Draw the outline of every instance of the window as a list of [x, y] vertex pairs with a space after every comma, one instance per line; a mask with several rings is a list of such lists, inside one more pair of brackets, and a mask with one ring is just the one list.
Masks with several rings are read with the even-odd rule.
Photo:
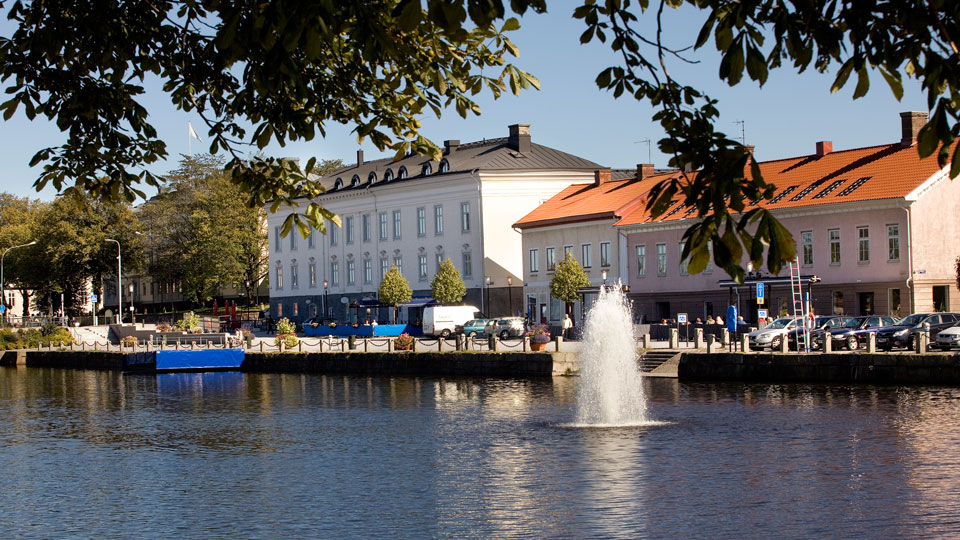
[[435, 235], [441, 235], [443, 232], [443, 210], [442, 205], [437, 205], [434, 207], [435, 227]]
[[844, 311], [843, 302], [843, 291], [833, 291], [832, 295], [833, 315], [843, 315]]
[[636, 252], [637, 270], [637, 277], [645, 277], [645, 245], [637, 245], [635, 248]]
[[869, 263], [870, 259], [870, 252], [869, 231], [869, 227], [857, 227], [858, 245], [858, 263]]
[[592, 244], [581, 244], [581, 263], [582, 267], [586, 268], [590, 268], [592, 265]]
[[316, 287], [317, 283], [317, 279], [316, 264], [315, 262], [310, 262], [308, 267], [309, 279], [309, 285], [311, 288]]
[[298, 232], [291, 230], [289, 234], [290, 243], [290, 247], [291, 251], [296, 250], [297, 248], [297, 238]]
[[355, 260], [348, 260], [346, 264], [347, 274], [347, 285], [355, 285]]
[[666, 244], [657, 244], [657, 272], [660, 277], [666, 275], [667, 263], [667, 251]]
[[282, 252], [282, 246], [281, 241], [282, 243], [281, 227], [276, 225], [275, 230], [275, 252]]
[[276, 307], [277, 315], [278, 317], [282, 317], [283, 313], [283, 304], [281, 303], [277, 303]]
[[372, 259], [364, 259], [363, 263], [364, 283], [368, 284], [372, 283]]
[[360, 180], [359, 176], [355, 174], [355, 175], [352, 176], [350, 184], [352, 186], [350, 187], [359, 185], [360, 181]]
[[530, 273], [535, 273], [539, 271], [539, 256], [538, 249], [529, 249], [529, 269]]
[[552, 247], [545, 248], [546, 263], [547, 271], [551, 272], [555, 271], [556, 267], [555, 254], [555, 249]]
[[425, 163], [422, 167], [421, 173], [423, 176], [427, 176], [431, 174], [432, 174], [432, 165], [428, 162], [429, 163]]
[[342, 188], [343, 184], [343, 182], [342, 178], [338, 177], [335, 181], [333, 190], [334, 189], [338, 189]]
[[283, 275], [282, 266], [277, 265], [276, 270], [276, 289], [279, 290], [283, 288]]
[[890, 315], [895, 317], [900, 315], [901, 301], [901, 292], [899, 288], [893, 288], [889, 290], [889, 309], [888, 311]]
[[688, 268], [689, 261], [683, 257], [683, 253], [685, 246], [685, 242], [680, 242], [679, 245], [678, 259], [680, 260], [679, 267], [679, 275], [689, 275]]
[[381, 266], [380, 273], [380, 280], [382, 281], [389, 270], [389, 262], [387, 258], [380, 258], [380, 265]]
[[387, 226], [388, 228], [387, 220], [387, 216], [386, 212], [380, 212], [379, 215], [379, 240], [387, 240]]
[[567, 245], [563, 246], [564, 258], [566, 258], [566, 255], [569, 254], [573, 257], [573, 246], [571, 245]]
[[398, 171], [397, 176], [398, 179], [403, 179], [407, 178], [408, 174], [407, 170], [405, 166], [401, 166]]
[[365, 213], [362, 217], [362, 236], [363, 242], [371, 242], [370, 219], [370, 215]]
[[294, 302], [292, 306], [293, 308], [293, 314], [294, 316], [298, 316], [299, 312], [298, 307], [299, 303], [298, 302]]
[[436, 256], [436, 271], [439, 271], [439, 269], [444, 260], [444, 256], [443, 253], [438, 253]]
[[331, 284], [335, 286], [339, 285], [339, 262], [331, 262]]
[[371, 171], [368, 175], [367, 179], [369, 183], [374, 184], [377, 180], [377, 176], [375, 171]]
[[601, 242], [600, 245], [600, 258], [602, 267], [610, 267], [610, 242]]
[[417, 236], [422, 237], [426, 235], [426, 227], [425, 208], [421, 207], [417, 209]]
[[345, 219], [345, 241], [348, 245], [354, 243], [354, 225], [353, 216], [347, 216]]
[[298, 288], [298, 266], [295, 259], [291, 263], [290, 274], [291, 288], [295, 289]]
[[397, 269], [398, 272], [402, 274], [402, 258], [398, 256], [394, 258], [394, 265]]
[[462, 255], [462, 266], [463, 278], [468, 278], [472, 277], [472, 254], [469, 252], [464, 252]]
[[801, 254], [802, 256], [801, 261], [804, 266], [813, 266], [813, 231], [803, 231], [801, 234]]
[[316, 232], [312, 225], [309, 229], [310, 233], [311, 234], [307, 237], [308, 245], [308, 249], [312, 249], [315, 248], [315, 238], [316, 238], [315, 234]]
[[330, 246], [337, 246], [338, 242], [338, 236], [339, 226], [332, 222], [331, 221], [329, 230], [330, 232]]
[[897, 262], [900, 260], [899, 224], [891, 224], [887, 225], [888, 247], [888, 261]]
[[393, 239], [401, 239], [401, 210], [393, 210]]
[[470, 232], [470, 206], [469, 202], [462, 202], [461, 205], [461, 222], [462, 232]]
[[840, 229], [828, 229], [828, 235], [830, 250], [830, 265], [839, 265], [841, 261], [840, 246]]
[[384, 181], [389, 182], [393, 180], [394, 178], [394, 174], [392, 170], [391, 169], [387, 169], [384, 174]]
[[449, 171], [449, 163], [448, 161], [445, 157], [440, 163], [438, 168], [438, 172], [441, 173], [445, 173]]
[[427, 280], [427, 271], [428, 273], [427, 264], [427, 255], [419, 255], [418, 258], [419, 280], [423, 281]]

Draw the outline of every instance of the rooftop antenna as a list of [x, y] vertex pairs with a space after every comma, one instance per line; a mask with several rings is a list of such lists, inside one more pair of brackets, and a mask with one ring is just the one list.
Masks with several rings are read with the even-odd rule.
[[647, 163], [652, 163], [651, 152], [651, 139], [648, 138], [643, 140], [637, 141], [635, 141], [634, 144], [646, 144], [648, 147], [648, 158]]
[[741, 144], [745, 146], [746, 145], [745, 138], [745, 121], [743, 120], [738, 120], [733, 122], [738, 125], [739, 123], [741, 132], [740, 138]]

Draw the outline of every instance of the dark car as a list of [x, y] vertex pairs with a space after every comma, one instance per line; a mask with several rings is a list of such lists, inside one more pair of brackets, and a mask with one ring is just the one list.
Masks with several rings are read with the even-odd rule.
[[[819, 317], [815, 317], [813, 326], [807, 330], [812, 333], [817, 331], [841, 326], [847, 322], [851, 317], [841, 316], [823, 316]], [[788, 347], [791, 350], [797, 350], [798, 344], [798, 335], [803, 331], [802, 327], [788, 331], [787, 335]], [[811, 349], [813, 344], [811, 338]]]
[[885, 350], [890, 350], [895, 347], [908, 348], [915, 348], [919, 333], [926, 330], [928, 324], [931, 340], [935, 340], [936, 335], [940, 330], [952, 326], [960, 319], [960, 315], [953, 313], [917, 313], [909, 316], [900, 321], [895, 325], [878, 330], [876, 340], [878, 349]]
[[471, 337], [481, 336], [485, 335], [485, 330], [490, 321], [487, 319], [474, 319], [467, 321], [462, 325], [455, 325], [455, 333], [462, 334]]
[[876, 332], [878, 328], [892, 326], [897, 322], [893, 317], [883, 316], [861, 316], [852, 318], [840, 327], [828, 329], [815, 333], [812, 338], [813, 345], [817, 348], [823, 348], [823, 340], [826, 335], [830, 336], [832, 350], [838, 350], [843, 347], [849, 350], [855, 350], [863, 346], [866, 342], [866, 334]]

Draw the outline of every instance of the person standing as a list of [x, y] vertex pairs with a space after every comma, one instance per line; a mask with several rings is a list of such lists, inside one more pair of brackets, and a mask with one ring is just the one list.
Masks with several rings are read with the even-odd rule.
[[562, 332], [564, 339], [569, 339], [569, 330], [573, 327], [573, 323], [568, 313], [564, 315], [562, 323]]

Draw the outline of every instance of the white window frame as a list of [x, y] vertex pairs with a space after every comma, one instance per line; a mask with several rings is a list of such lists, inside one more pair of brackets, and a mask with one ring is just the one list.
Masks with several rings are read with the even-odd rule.
[[372, 269], [372, 260], [368, 258], [363, 260], [364, 284], [371, 284], [373, 276]]
[[393, 260], [393, 264], [397, 269], [400, 274], [402, 274], [402, 257], [400, 256], [395, 256]]
[[334, 223], [330, 222], [329, 232], [330, 236], [330, 246], [338, 246], [338, 232], [340, 227]]
[[339, 286], [339, 264], [336, 260], [331, 263], [331, 285], [335, 286]]
[[315, 247], [315, 235], [316, 231], [313, 227], [312, 224], [309, 228], [310, 234], [307, 238], [308, 245], [308, 249], [314, 249]]
[[290, 240], [290, 247], [291, 251], [296, 251], [297, 249], [297, 231], [293, 230], [291, 230], [289, 234]]
[[317, 283], [316, 262], [310, 262], [308, 267], [309, 279], [309, 287], [315, 288]]
[[581, 245], [581, 266], [585, 269], [592, 267], [592, 243], [585, 243]]
[[372, 238], [370, 227], [370, 214], [362, 214], [362, 242], [371, 242]]
[[298, 265], [295, 260], [292, 260], [290, 268], [290, 275], [291, 289], [298, 289]]
[[462, 252], [462, 266], [463, 278], [472, 278], [472, 253], [468, 251]]
[[[887, 234], [887, 248], [888, 262], [900, 262], [900, 240], [899, 223], [895, 224], [886, 224]], [[893, 257], [894, 253], [897, 257]]]
[[529, 258], [528, 260], [529, 270], [530, 274], [539, 272], [539, 249], [535, 248], [529, 249]]
[[667, 270], [667, 247], [665, 243], [656, 243], [657, 255], [657, 272], [658, 276], [666, 276]]
[[645, 250], [645, 244], [635, 245], [635, 251], [637, 266], [636, 276], [641, 278], [646, 276], [646, 268], [645, 259], [646, 255]]
[[282, 241], [281, 226], [275, 226], [275, 252], [282, 252]]
[[353, 216], [345, 216], [345, 244], [349, 245], [354, 243], [354, 225]]
[[348, 286], [352, 286], [356, 284], [356, 275], [355, 260], [346, 260], [346, 272], [347, 274], [346, 279], [347, 279], [346, 283]]
[[283, 269], [281, 264], [276, 267], [276, 290], [283, 290]]
[[401, 214], [401, 210], [393, 210], [393, 239], [401, 239], [402, 225]]
[[813, 231], [808, 230], [806, 231], [801, 231], [801, 265], [807, 267], [813, 266], [814, 260]]
[[428, 277], [428, 263], [426, 255], [418, 255], [418, 259], [419, 281], [426, 281]]
[[470, 232], [470, 202], [461, 202], [461, 232]]
[[682, 256], [685, 245], [685, 242], [680, 242], [678, 245], [679, 249], [678, 253], [679, 265], [679, 275], [684, 276], [689, 276], [689, 261]]
[[602, 268], [610, 267], [611, 263], [611, 242], [600, 242], [600, 263]]
[[827, 230], [828, 236], [828, 243], [830, 251], [830, 265], [836, 266], [841, 264], [842, 256], [841, 234], [840, 229], [836, 228]]
[[426, 228], [425, 207], [417, 207], [417, 236], [422, 237], [426, 236]]
[[378, 217], [379, 221], [379, 240], [383, 241], [387, 240], [388, 231], [387, 212], [380, 212]]
[[548, 247], [545, 247], [545, 263], [547, 272], [554, 272], [556, 269], [556, 262], [555, 249], [552, 245]]
[[443, 205], [434, 205], [435, 237], [443, 234]]
[[870, 261], [870, 235], [869, 226], [857, 226], [858, 251], [857, 249], [858, 257], [858, 264], [868, 264]]

